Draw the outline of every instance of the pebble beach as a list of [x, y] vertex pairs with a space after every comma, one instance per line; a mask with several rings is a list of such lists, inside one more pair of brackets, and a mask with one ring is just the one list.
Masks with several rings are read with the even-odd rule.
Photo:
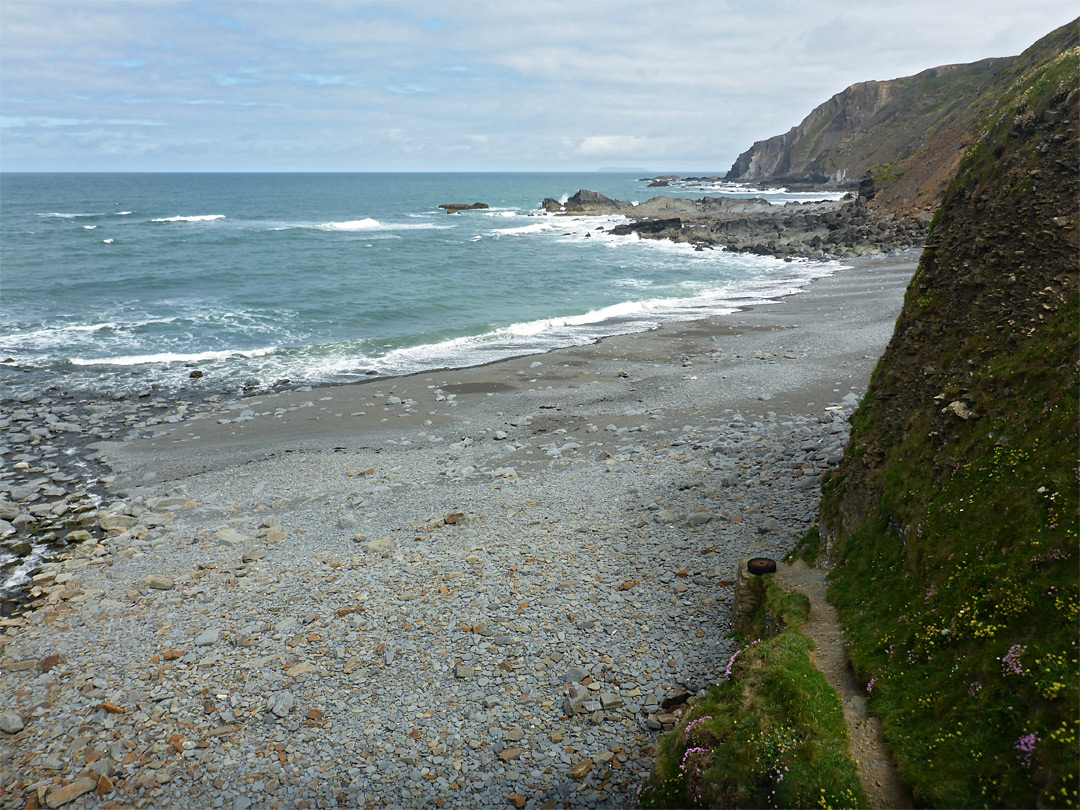
[[[79, 806], [89, 808], [630, 807], [651, 764], [658, 735], [676, 722], [679, 708], [721, 678], [736, 647], [727, 635], [737, 562], [747, 556], [783, 557], [815, 522], [822, 474], [842, 457], [852, 414], [891, 333], [919, 254], [863, 258], [775, 304], [487, 365], [337, 386], [184, 401], [161, 394], [126, 402], [8, 402], [3, 413], [8, 444], [0, 490], [0, 518], [13, 528], [76, 516], [86, 536], [32, 574], [31, 609], [0, 620], [0, 808]], [[96, 497], [77, 492], [80, 477], [94, 477]]]

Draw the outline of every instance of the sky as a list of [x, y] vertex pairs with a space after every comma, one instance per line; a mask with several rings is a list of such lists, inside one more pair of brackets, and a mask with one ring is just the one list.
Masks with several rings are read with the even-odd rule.
[[939, 65], [1016, 54], [1077, 14], [1072, 0], [590, 0], [323, 2], [315, 0], [122, 0], [0, 0], [0, 171], [591, 171], [613, 169], [722, 174], [754, 141], [787, 131], [819, 104], [856, 81], [902, 77]]

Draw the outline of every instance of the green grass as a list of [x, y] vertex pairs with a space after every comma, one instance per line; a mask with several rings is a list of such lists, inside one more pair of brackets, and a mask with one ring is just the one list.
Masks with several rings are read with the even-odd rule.
[[799, 559], [805, 560], [808, 565], [814, 565], [821, 551], [821, 538], [819, 526], [813, 525], [791, 551], [784, 557], [784, 561], [790, 564]]
[[[830, 597], [841, 614], [856, 675], [872, 685], [870, 708], [883, 721], [885, 736], [904, 780], [919, 805], [941, 807], [1078, 807], [1080, 705], [1078, 492], [1080, 299], [1076, 294], [1075, 230], [1069, 244], [1061, 231], [1037, 230], [1049, 217], [1012, 202], [1050, 200], [1055, 188], [1033, 182], [1026, 172], [1040, 166], [1042, 112], [1076, 84], [1076, 49], [1018, 79], [983, 129], [984, 136], [967, 154], [933, 224], [931, 242], [910, 288], [897, 332], [853, 421], [852, 440], [840, 473], [825, 482], [822, 521], [833, 527], [845, 522], [846, 491], [866, 468], [856, 500], [868, 503], [859, 528], [837, 539]], [[966, 421], [940, 413], [954, 398], [968, 403], [977, 416]], [[1038, 297], [1049, 280], [1067, 295], [1061, 300]], [[1044, 280], [1030, 287], [1012, 284], [1027, 273]], [[986, 306], [971, 318], [967, 306]], [[1075, 211], [1075, 196], [1060, 210]], [[1005, 249], [988, 251], [979, 240]]]
[[[939, 454], [966, 460], [956, 471], [935, 482], [924, 474], [926, 463], [915, 429], [898, 448], [884, 478], [886, 490], [871, 520], [844, 542], [829, 592], [846, 625], [851, 660], [863, 681], [875, 680], [870, 709], [884, 718], [886, 735], [903, 776], [919, 800], [933, 806], [1077, 806], [1078, 622], [1080, 599], [1077, 586], [1076, 381], [1065, 368], [1043, 367], [1041, 372], [1023, 362], [1031, 352], [1042, 358], [1075, 350], [1076, 301], [1058, 315], [1058, 327], [1074, 326], [1066, 346], [1036, 341], [1017, 356], [987, 364], [988, 377], [1021, 378], [1025, 393], [1008, 412], [953, 442]], [[897, 536], [890, 526], [913, 527], [907, 536]], [[1023, 751], [1026, 738], [1035, 744], [1030, 757]]]
[[798, 631], [809, 613], [809, 601], [802, 595], [785, 593], [767, 576], [754, 581], [760, 600], [755, 619], [755, 632], [766, 633], [770, 627], [776, 634], [747, 643], [733, 658], [729, 677], [688, 709], [675, 730], [662, 737], [653, 777], [641, 792], [642, 807], [867, 807], [867, 802], [855, 766], [848, 754], [848, 737], [838, 696], [811, 663], [812, 642]]

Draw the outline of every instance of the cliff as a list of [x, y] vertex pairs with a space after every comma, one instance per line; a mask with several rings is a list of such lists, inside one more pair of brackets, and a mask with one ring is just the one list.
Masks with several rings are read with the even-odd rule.
[[[937, 213], [896, 329], [853, 422], [852, 438], [840, 467], [825, 481], [821, 528], [833, 567], [830, 595], [842, 615], [853, 667], [865, 683], [903, 778], [921, 806], [1077, 806], [1078, 667], [1076, 630], [1080, 604], [1077, 580], [1078, 315], [1078, 199], [1078, 54], [1075, 23], [1037, 43], [1046, 58], [1017, 74], [1018, 64], [982, 63], [981, 87], [1011, 75], [1008, 85], [979, 100], [984, 115], [965, 131], [973, 133]], [[885, 101], [870, 118], [877, 121], [890, 102]], [[879, 159], [867, 144], [864, 161]], [[881, 142], [872, 126], [864, 139]]]
[[1003, 92], [1030, 69], [1077, 45], [1077, 26], [1075, 22], [1053, 31], [1019, 56], [984, 60], [970, 64], [939, 66], [905, 78], [857, 83], [821, 104], [789, 132], [756, 143], [739, 156], [725, 178], [735, 181], [822, 185], [855, 189], [865, 180], [864, 190], [876, 195], [875, 204], [888, 210], [931, 210], [937, 206], [966, 149], [976, 138], [978, 125]]

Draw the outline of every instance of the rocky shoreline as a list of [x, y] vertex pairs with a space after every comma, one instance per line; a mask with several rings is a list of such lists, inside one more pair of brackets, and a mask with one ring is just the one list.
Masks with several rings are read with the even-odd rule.
[[563, 204], [549, 197], [541, 203], [541, 208], [550, 213], [569, 216], [607, 216], [621, 214], [632, 220], [629, 224], [615, 226], [610, 232], [617, 235], [636, 233], [643, 238], [662, 239], [694, 245], [699, 250], [720, 248], [733, 251], [780, 257], [819, 260], [890, 254], [923, 245], [932, 216], [924, 213], [913, 216], [883, 213], [868, 205], [864, 198], [851, 194], [838, 201], [792, 202], [775, 206], [760, 198], [735, 199], [706, 196], [696, 200], [678, 197], [659, 196], [639, 204], [610, 199], [596, 192], [580, 190]]
[[153, 389], [138, 394], [98, 397], [89, 392], [68, 392], [55, 388], [42, 394], [0, 399], [0, 456], [5, 462], [0, 472], [0, 581], [10, 582], [0, 593], [0, 616], [10, 616], [39, 603], [43, 594], [31, 581], [44, 563], [64, 557], [67, 548], [103, 538], [110, 531], [130, 525], [132, 511], [109, 494], [115, 478], [98, 446], [98, 442], [128, 441], [160, 435], [172, 425], [210, 417], [236, 396], [197, 390], [183, 396]]
[[[914, 264], [867, 260], [773, 306], [480, 367], [337, 387], [181, 404], [161, 395], [116, 402], [92, 424], [92, 410], [63, 401], [18, 403], [24, 433], [53, 413], [79, 428], [40, 437], [20, 476], [46, 479], [63, 437], [70, 445], [112, 434], [88, 453], [109, 463], [92, 535], [37, 571], [35, 609], [0, 621], [0, 806], [164, 807], [511, 806], [530, 808], [628, 806], [650, 765], [657, 734], [675, 721], [680, 706], [722, 675], [732, 651], [726, 636], [735, 563], [744, 555], [780, 556], [800, 538], [817, 514], [820, 474], [841, 457], [850, 412], [890, 331]], [[0, 500], [23, 511], [58, 500], [43, 482], [29, 500], [15, 501], [8, 476]]]

